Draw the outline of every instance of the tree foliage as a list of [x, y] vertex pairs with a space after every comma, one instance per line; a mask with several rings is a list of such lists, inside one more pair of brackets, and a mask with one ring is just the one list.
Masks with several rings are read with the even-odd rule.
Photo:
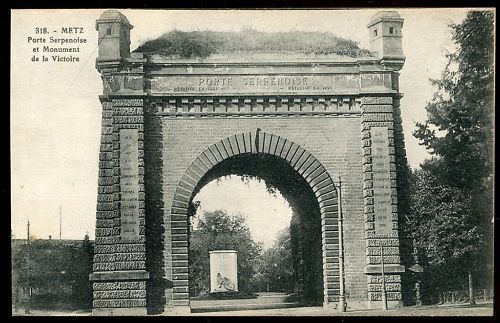
[[13, 257], [12, 268], [16, 275], [18, 286], [12, 287], [27, 290], [28, 284], [32, 286], [34, 306], [45, 308], [56, 306], [68, 306], [72, 308], [85, 309], [91, 308], [92, 302], [92, 289], [89, 280], [89, 275], [92, 270], [93, 247], [87, 235], [81, 244], [66, 244], [48, 240], [36, 240], [13, 249]]
[[456, 52], [448, 55], [448, 64], [444, 70], [440, 79], [431, 81], [437, 88], [435, 95], [426, 107], [427, 119], [426, 123], [418, 123], [414, 134], [433, 156], [421, 165], [422, 169], [414, 172], [411, 204], [411, 220], [418, 246], [425, 251], [430, 271], [435, 275], [437, 286], [449, 283], [455, 279], [466, 279], [465, 273], [485, 273], [485, 269], [492, 260], [492, 234], [491, 227], [493, 196], [493, 150], [494, 132], [493, 128], [494, 54], [494, 13], [490, 11], [470, 11], [461, 24], [451, 26], [454, 42], [457, 48]]
[[489, 11], [474, 11], [469, 13], [463, 23], [459, 25], [452, 25], [453, 39], [458, 48], [457, 52], [448, 55], [449, 63], [444, 70], [441, 79], [431, 81], [437, 88], [434, 98], [426, 107], [428, 119], [424, 124], [418, 123], [415, 135], [426, 147], [431, 153], [439, 157], [437, 165], [442, 180], [459, 188], [469, 189], [487, 185], [490, 180], [492, 168], [493, 130], [492, 117], [493, 111], [494, 69], [493, 64], [494, 56], [493, 13]]
[[464, 194], [458, 188], [442, 184], [427, 170], [418, 170], [414, 172], [413, 185], [413, 209], [416, 213], [413, 219], [414, 223], [413, 227], [415, 235], [419, 238], [419, 244], [425, 251], [430, 266], [439, 266], [444, 268], [461, 267], [463, 260], [469, 258], [477, 251], [477, 241], [481, 239], [481, 235], [467, 211], [470, 204], [470, 197]]
[[191, 232], [189, 255], [190, 257], [190, 278], [193, 289], [196, 288], [197, 292], [210, 290], [210, 274], [209, 251], [216, 250], [234, 250], [238, 251], [238, 287], [241, 292], [250, 292], [250, 281], [256, 271], [255, 264], [262, 251], [262, 245], [254, 241], [246, 224], [245, 218], [241, 214], [229, 215], [221, 210], [216, 210], [212, 212], [205, 212], [198, 222], [198, 229]]
[[353, 57], [368, 56], [372, 55], [368, 50], [359, 48], [357, 42], [336, 36], [328, 32], [309, 32], [301, 31], [279, 32], [271, 33], [248, 29], [238, 32], [192, 31], [193, 32], [175, 31], [168, 32], [156, 39], [147, 41], [139, 46], [135, 51], [140, 52], [185, 58], [205, 58], [213, 54], [228, 52], [279, 52], [310, 53], [321, 55], [334, 54]]
[[286, 228], [279, 232], [272, 246], [263, 252], [261, 260], [258, 264], [257, 271], [260, 275], [260, 278], [266, 290], [268, 285], [270, 291], [281, 292], [293, 292], [295, 288], [295, 283], [297, 279], [292, 257], [290, 229]]

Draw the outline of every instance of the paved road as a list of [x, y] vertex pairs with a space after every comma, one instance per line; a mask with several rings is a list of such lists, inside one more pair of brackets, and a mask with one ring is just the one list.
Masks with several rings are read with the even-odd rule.
[[[490, 302], [486, 303], [480, 303], [476, 306], [471, 307], [465, 304], [450, 304], [415, 307], [405, 307], [398, 309], [384, 311], [380, 310], [365, 310], [349, 311], [341, 314], [335, 311], [328, 311], [320, 307], [301, 307], [281, 309], [274, 309], [254, 310], [196, 313], [192, 313], [191, 316], [408, 316], [477, 316], [493, 316], [493, 304]], [[87, 316], [92, 315], [88, 312], [54, 311], [48, 311], [32, 310], [31, 316]], [[17, 314], [12, 311], [12, 315], [25, 315], [23, 309], [19, 309]]]
[[408, 317], [431, 316], [493, 316], [493, 303], [479, 304], [474, 307], [463, 305], [444, 305], [434, 306], [406, 307], [398, 309], [384, 311], [382, 310], [354, 310], [343, 313], [325, 310], [321, 307], [304, 307], [281, 309], [255, 310], [249, 311], [234, 311], [220, 312], [192, 313], [191, 316], [404, 316]]

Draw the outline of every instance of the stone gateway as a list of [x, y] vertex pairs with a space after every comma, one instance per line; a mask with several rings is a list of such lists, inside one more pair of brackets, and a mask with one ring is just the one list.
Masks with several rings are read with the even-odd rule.
[[[405, 271], [401, 255], [398, 204], [399, 174], [406, 164], [400, 109], [398, 76], [405, 59], [402, 49], [402, 18], [394, 11], [380, 12], [367, 24], [373, 56], [353, 58], [336, 55], [256, 56], [249, 61], [244, 56], [220, 54], [202, 59], [187, 59], [130, 52], [130, 32], [133, 27], [126, 17], [116, 10], [107, 10], [96, 22], [99, 44], [96, 66], [103, 79], [101, 136], [96, 221], [95, 253], [92, 274], [94, 315], [111, 315], [182, 314], [190, 311], [189, 288], [189, 218], [192, 198], [209, 181], [228, 174], [245, 174], [258, 176], [274, 184], [288, 200], [294, 212], [291, 229], [299, 259], [299, 293], [306, 298], [317, 298], [326, 307], [337, 307], [342, 294], [350, 307], [380, 307], [382, 296], [382, 267], [381, 250], [383, 245], [385, 285], [389, 307], [402, 305], [402, 275]], [[339, 219], [338, 178], [342, 180], [342, 219]]]

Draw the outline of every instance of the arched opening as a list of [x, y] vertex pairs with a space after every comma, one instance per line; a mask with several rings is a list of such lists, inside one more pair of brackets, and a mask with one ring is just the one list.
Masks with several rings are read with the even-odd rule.
[[[291, 220], [289, 224], [290, 232], [289, 250], [291, 255], [290, 272], [294, 291], [286, 290], [292, 296], [287, 299], [296, 302], [301, 305], [321, 305], [323, 301], [323, 274], [321, 224], [321, 213], [316, 196], [304, 178], [283, 159], [273, 155], [260, 153], [256, 154], [247, 153], [228, 158], [211, 168], [202, 178], [194, 190], [192, 200], [196, 200], [196, 195], [205, 185], [214, 180], [229, 175], [234, 175], [263, 179], [270, 194], [278, 190], [289, 204], [292, 211]], [[251, 286], [252, 278], [246, 275], [248, 263], [240, 263], [237, 270], [242, 273], [238, 277], [238, 285], [245, 294], [256, 292], [255, 286]], [[283, 283], [274, 285], [272, 291], [277, 292], [283, 292]], [[239, 246], [228, 244], [225, 248], [237, 250]], [[190, 260], [198, 255], [190, 253]], [[245, 250], [238, 250], [240, 255], [244, 254]], [[196, 288], [192, 282], [190, 287]], [[190, 266], [194, 264], [190, 261]]]
[[[328, 172], [312, 154], [302, 147], [282, 137], [263, 132], [258, 129], [256, 133], [246, 132], [226, 138], [208, 147], [196, 158], [186, 170], [175, 191], [171, 210], [172, 226], [178, 234], [172, 234], [172, 244], [189, 246], [188, 230], [189, 216], [193, 214], [192, 201], [197, 192], [209, 182], [219, 177], [231, 174], [252, 176], [264, 179], [270, 188], [276, 188], [284, 195], [292, 208], [294, 215], [291, 225], [296, 261], [299, 296], [303, 304], [317, 305], [337, 302], [339, 293], [339, 247], [337, 217], [337, 194], [335, 186]], [[174, 306], [189, 305], [189, 295], [186, 291], [189, 286], [186, 261], [173, 261], [173, 288], [172, 298]], [[172, 259], [188, 259], [188, 247], [172, 248]], [[174, 286], [184, 286], [182, 289]]]

